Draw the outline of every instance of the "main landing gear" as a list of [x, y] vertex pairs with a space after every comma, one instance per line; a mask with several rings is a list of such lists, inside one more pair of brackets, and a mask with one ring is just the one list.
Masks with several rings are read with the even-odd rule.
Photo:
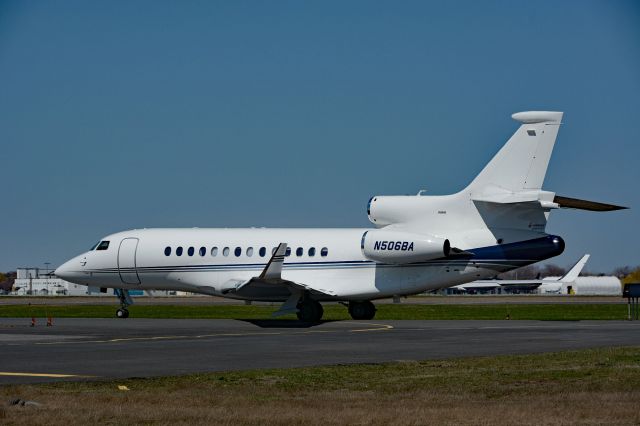
[[324, 311], [322, 305], [317, 301], [310, 298], [305, 298], [298, 303], [297, 306], [298, 311], [297, 316], [300, 321], [307, 322], [319, 322], [323, 315]]
[[119, 299], [121, 307], [116, 311], [116, 318], [129, 318], [129, 313], [127, 307], [134, 303], [130, 296], [128, 290], [124, 289], [114, 289], [116, 295]]
[[374, 318], [376, 311], [375, 305], [369, 301], [363, 301], [357, 302], [351, 301], [353, 302], [349, 302], [348, 309], [349, 313], [354, 320], [370, 320]]
[[[315, 323], [320, 321], [324, 313], [322, 305], [317, 301], [308, 297], [307, 297], [300, 300], [297, 305], [297, 316], [300, 321], [306, 322]], [[369, 320], [373, 319], [376, 313], [375, 305], [369, 301], [351, 301], [348, 305], [348, 309], [349, 313], [354, 320]]]

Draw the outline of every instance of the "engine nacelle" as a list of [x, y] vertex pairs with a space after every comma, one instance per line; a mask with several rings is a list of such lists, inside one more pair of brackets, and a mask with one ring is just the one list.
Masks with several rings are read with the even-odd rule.
[[362, 235], [361, 248], [364, 256], [368, 259], [378, 262], [386, 263], [403, 264], [424, 261], [449, 256], [451, 249], [449, 240], [429, 235], [402, 231], [380, 229], [367, 231]]
[[392, 224], [409, 222], [418, 218], [430, 216], [436, 211], [442, 208], [442, 196], [374, 196], [369, 201], [367, 208], [368, 217], [371, 222], [378, 227], [382, 227]]

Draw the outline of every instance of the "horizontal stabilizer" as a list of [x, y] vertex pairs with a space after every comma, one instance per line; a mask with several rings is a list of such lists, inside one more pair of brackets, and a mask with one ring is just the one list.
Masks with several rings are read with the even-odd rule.
[[617, 210], [628, 209], [627, 207], [585, 200], [559, 196], [556, 195], [554, 198], [554, 203], [556, 203], [562, 208], [568, 208], [585, 210], [592, 211], [613, 211]]

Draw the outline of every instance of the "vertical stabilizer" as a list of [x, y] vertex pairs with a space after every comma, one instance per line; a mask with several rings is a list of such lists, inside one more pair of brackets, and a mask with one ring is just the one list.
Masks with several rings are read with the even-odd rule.
[[563, 114], [563, 112], [535, 111], [517, 113], [512, 115], [513, 119], [522, 123], [520, 127], [473, 181], [467, 189], [477, 191], [489, 187], [497, 187], [510, 192], [528, 191], [541, 189]]
[[559, 279], [559, 281], [566, 282], [570, 283], [575, 281], [584, 267], [590, 256], [589, 254], [585, 254], [564, 276]]

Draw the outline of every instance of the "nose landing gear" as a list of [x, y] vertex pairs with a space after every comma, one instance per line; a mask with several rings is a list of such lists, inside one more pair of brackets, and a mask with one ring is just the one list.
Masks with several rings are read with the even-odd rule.
[[129, 314], [129, 311], [125, 308], [118, 308], [116, 312], [116, 317], [119, 318], [128, 318]]
[[128, 290], [124, 289], [114, 289], [116, 295], [119, 299], [121, 307], [116, 311], [116, 318], [129, 318], [129, 313], [127, 307], [133, 304], [133, 301], [130, 296]]

